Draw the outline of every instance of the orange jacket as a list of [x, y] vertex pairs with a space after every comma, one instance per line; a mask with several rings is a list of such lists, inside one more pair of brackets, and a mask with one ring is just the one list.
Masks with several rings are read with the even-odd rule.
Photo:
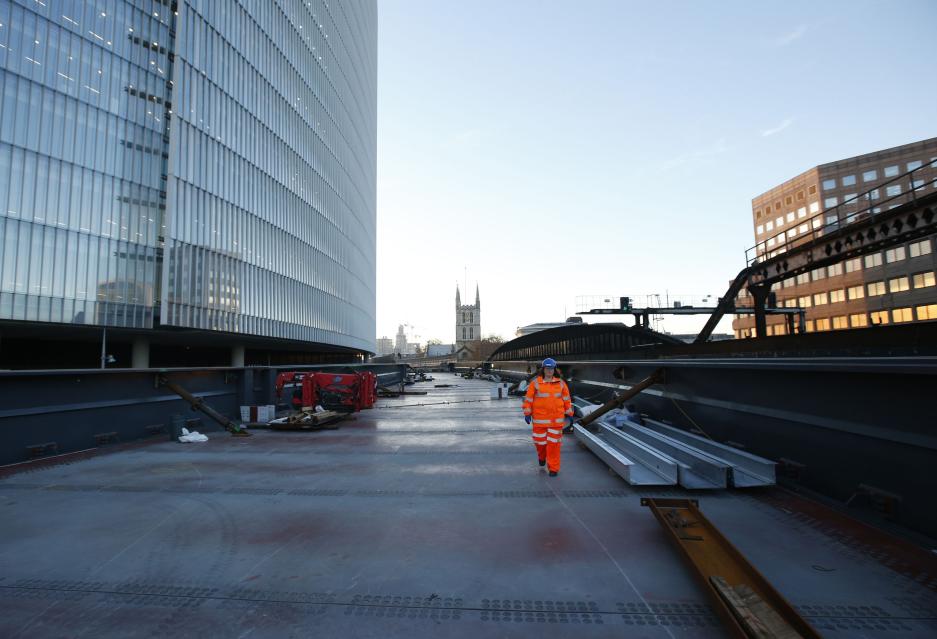
[[566, 421], [566, 417], [574, 416], [569, 389], [565, 381], [555, 377], [549, 383], [539, 376], [528, 386], [523, 404], [524, 415], [531, 415], [533, 424], [543, 426], [561, 424]]

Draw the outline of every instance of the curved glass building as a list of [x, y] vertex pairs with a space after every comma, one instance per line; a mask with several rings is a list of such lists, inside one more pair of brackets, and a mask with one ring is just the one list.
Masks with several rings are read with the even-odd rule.
[[375, 1], [279, 0], [62, 0], [47, 2], [0, 0], [0, 331], [6, 337], [42, 322], [72, 328], [58, 333], [80, 338], [80, 327], [113, 327], [112, 340], [135, 341], [134, 360], [142, 360], [140, 343], [225, 348], [317, 352], [367, 353], [375, 351], [375, 213], [377, 17]]

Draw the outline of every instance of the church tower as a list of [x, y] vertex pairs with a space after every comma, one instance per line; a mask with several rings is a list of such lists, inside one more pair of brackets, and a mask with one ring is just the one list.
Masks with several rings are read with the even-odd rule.
[[456, 350], [470, 342], [481, 340], [480, 313], [480, 296], [478, 286], [476, 286], [476, 297], [475, 304], [461, 304], [460, 290], [457, 284], [456, 297]]

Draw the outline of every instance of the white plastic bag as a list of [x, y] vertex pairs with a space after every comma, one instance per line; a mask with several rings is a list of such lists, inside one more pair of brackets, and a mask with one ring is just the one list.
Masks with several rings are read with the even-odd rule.
[[190, 431], [184, 427], [182, 430], [182, 434], [179, 438], [179, 441], [183, 443], [198, 442], [203, 442], [208, 441], [208, 437], [206, 435], [202, 434], [197, 431]]

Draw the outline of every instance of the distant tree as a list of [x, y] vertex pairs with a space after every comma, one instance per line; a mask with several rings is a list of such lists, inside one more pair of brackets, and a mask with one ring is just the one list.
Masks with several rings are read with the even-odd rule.
[[435, 338], [427, 340], [427, 346], [432, 345], [440, 345], [444, 343], [440, 340]]

